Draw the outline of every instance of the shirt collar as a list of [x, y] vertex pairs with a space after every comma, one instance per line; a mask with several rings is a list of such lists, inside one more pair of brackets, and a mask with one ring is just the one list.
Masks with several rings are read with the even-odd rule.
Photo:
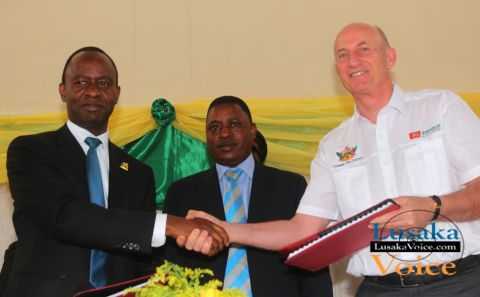
[[[403, 90], [396, 84], [394, 84], [393, 87], [393, 91], [388, 103], [382, 109], [388, 108], [392, 108], [395, 110], [399, 111], [400, 113], [404, 113], [406, 109], [406, 104]], [[356, 105], [354, 107], [354, 113], [353, 115], [354, 119], [358, 120], [361, 119], [365, 119], [360, 115], [357, 110]]]
[[242, 169], [245, 174], [251, 179], [253, 178], [253, 173], [255, 165], [255, 162], [251, 153], [246, 159], [236, 166], [234, 167], [230, 167], [226, 166], [216, 163], [216, 168], [219, 178], [222, 178], [226, 171], [229, 169], [239, 168]]
[[106, 144], [108, 144], [108, 130], [104, 133], [99, 135], [95, 135], [86, 129], [81, 127], [69, 120], [67, 122], [67, 126], [70, 131], [73, 135], [84, 151], [87, 152], [89, 146], [85, 143], [85, 139], [88, 137], [93, 137], [98, 139], [102, 142], [101, 143], [99, 147], [105, 147]]
[[393, 108], [397, 110], [401, 113], [404, 113], [406, 108], [406, 103], [404, 97], [404, 93], [403, 91], [398, 85], [394, 84], [393, 92], [388, 104], [387, 103], [387, 107], [389, 107]]

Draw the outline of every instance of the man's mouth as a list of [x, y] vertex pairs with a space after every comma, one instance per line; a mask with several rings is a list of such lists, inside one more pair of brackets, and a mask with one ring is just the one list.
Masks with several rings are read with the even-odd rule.
[[357, 77], [363, 75], [367, 73], [367, 71], [353, 71], [355, 72], [351, 72], [350, 75], [351, 78]]
[[236, 144], [234, 143], [223, 143], [225, 144], [221, 144], [217, 145], [217, 147], [219, 150], [227, 152], [233, 150], [235, 148]]
[[104, 108], [100, 105], [94, 104], [87, 104], [83, 106], [86, 111], [91, 112], [96, 112], [103, 109]]

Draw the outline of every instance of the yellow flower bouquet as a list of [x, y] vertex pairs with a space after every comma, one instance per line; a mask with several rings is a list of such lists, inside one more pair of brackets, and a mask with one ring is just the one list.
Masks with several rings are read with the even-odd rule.
[[213, 276], [213, 272], [208, 269], [203, 269], [197, 268], [195, 269], [185, 268], [166, 261], [163, 265], [157, 267], [156, 272], [145, 284], [140, 287], [130, 288], [125, 290], [123, 296], [126, 297], [247, 297], [242, 291], [237, 289], [230, 289], [220, 290], [222, 282], [216, 279], [214, 279], [202, 284], [202, 278], [206, 276]]

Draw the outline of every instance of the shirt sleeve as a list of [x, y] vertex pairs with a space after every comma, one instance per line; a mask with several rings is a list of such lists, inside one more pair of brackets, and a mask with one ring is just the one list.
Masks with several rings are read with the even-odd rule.
[[453, 93], [447, 93], [452, 97], [448, 104], [443, 118], [444, 134], [444, 138], [449, 158], [455, 170], [457, 176], [462, 184], [469, 182], [480, 175], [480, 120], [477, 116], [463, 100]]
[[297, 209], [297, 213], [305, 214], [331, 220], [337, 220], [339, 216], [339, 213], [336, 200], [337, 198], [334, 182], [328, 165], [322, 156], [322, 145], [320, 144], [319, 152], [311, 164], [311, 171], [309, 183]]
[[166, 241], [166, 223], [167, 215], [162, 213], [159, 211], [157, 211], [154, 226], [154, 228], [152, 240], [152, 247], [159, 247], [164, 245]]

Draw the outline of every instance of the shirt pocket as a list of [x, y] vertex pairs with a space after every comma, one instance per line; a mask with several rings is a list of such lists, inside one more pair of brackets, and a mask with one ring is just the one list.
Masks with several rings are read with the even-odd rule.
[[446, 152], [443, 140], [440, 133], [433, 137], [425, 138], [417, 141], [413, 144], [406, 147], [403, 154], [406, 173], [410, 186], [410, 195], [417, 195], [426, 196], [434, 194], [441, 194], [448, 193], [452, 191], [451, 181], [449, 175], [450, 174]]
[[356, 164], [353, 166], [348, 164], [340, 168], [336, 168], [333, 173], [333, 176], [337, 192], [337, 201], [342, 217], [345, 218], [349, 217], [363, 210], [370, 205], [372, 196], [369, 181], [367, 168], [365, 164]]

